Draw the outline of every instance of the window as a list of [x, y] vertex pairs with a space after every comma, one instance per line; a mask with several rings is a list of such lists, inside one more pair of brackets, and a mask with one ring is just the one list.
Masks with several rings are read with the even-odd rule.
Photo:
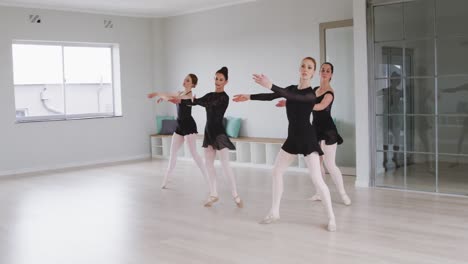
[[118, 78], [113, 77], [119, 75], [118, 50], [117, 45], [107, 44], [82, 44], [25, 42], [15, 41], [12, 46], [15, 98], [16, 116], [17, 122], [56, 120], [121, 116], [120, 87]]
[[432, 192], [467, 195], [468, 185], [466, 170], [468, 163], [468, 117], [468, 26], [466, 28], [468, 4], [467, 0], [429, 0], [395, 1], [372, 0], [369, 11], [371, 55], [374, 62], [370, 76], [371, 90], [374, 100], [371, 105], [374, 116], [373, 123], [373, 153], [373, 164], [375, 171], [373, 178], [374, 186]]

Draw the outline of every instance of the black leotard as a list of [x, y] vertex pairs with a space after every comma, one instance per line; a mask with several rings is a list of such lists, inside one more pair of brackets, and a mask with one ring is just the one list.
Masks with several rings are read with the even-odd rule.
[[202, 106], [206, 108], [206, 123], [204, 135], [203, 147], [205, 148], [211, 145], [215, 150], [220, 150], [224, 148], [228, 148], [234, 151], [235, 147], [234, 145], [230, 140], [225, 131], [225, 127], [223, 125], [223, 119], [224, 115], [229, 103], [229, 97], [224, 91], [219, 93], [215, 92], [209, 93], [202, 97], [194, 100], [193, 102], [190, 100], [182, 100], [180, 104], [189, 105], [198, 105]]
[[312, 110], [311, 104], [314, 105], [316, 100], [315, 93], [311, 87], [304, 89], [298, 89], [297, 85], [292, 85], [286, 88], [281, 88], [273, 85], [272, 90], [275, 93], [259, 94], [254, 94], [250, 96], [250, 100], [255, 100], [270, 101], [282, 97], [286, 98], [286, 110], [289, 123], [288, 128], [288, 135], [286, 140], [282, 147], [283, 150], [291, 154], [303, 154], [305, 156], [317, 151], [319, 155], [324, 155], [318, 143], [315, 130], [310, 122], [310, 117]]
[[[327, 91], [322, 95], [317, 98], [317, 104], [321, 102], [324, 98], [326, 94], [332, 94], [333, 98], [332, 102], [323, 110], [319, 111], [313, 111], [313, 123], [312, 123], [315, 128], [317, 132], [317, 137], [319, 141], [324, 140], [326, 145], [341, 144], [343, 143], [343, 139], [339, 134], [331, 116], [331, 112], [332, 106], [334, 100], [334, 95], [332, 91]], [[319, 87], [314, 88], [314, 93], [316, 92]]]
[[177, 127], [175, 131], [176, 134], [183, 136], [191, 134], [197, 134], [197, 127], [196, 123], [191, 114], [191, 110], [192, 110], [190, 106], [182, 104], [177, 104], [177, 114], [178, 112], [177, 121]]

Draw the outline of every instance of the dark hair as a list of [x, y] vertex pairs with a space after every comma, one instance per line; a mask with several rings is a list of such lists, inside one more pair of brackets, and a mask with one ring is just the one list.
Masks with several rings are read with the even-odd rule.
[[[329, 65], [331, 69], [331, 73], [334, 73], [334, 67], [332, 63], [328, 62], [323, 62], [325, 63], [322, 63], [321, 67], [323, 67], [325, 65]], [[331, 76], [329, 81], [333, 80], [332, 79]]]
[[325, 65], [329, 65], [331, 68], [331, 73], [334, 73], [334, 67], [332, 63], [328, 62], [323, 62], [325, 63], [322, 63], [321, 67]]
[[188, 74], [188, 75], [191, 79], [192, 81], [192, 85], [193, 83], [194, 87], [196, 86], [198, 82], [198, 78], [195, 74], [191, 73]]
[[314, 72], [316, 69], [316, 60], [314, 58], [310, 57], [306, 57], [301, 61], [307, 60], [311, 60], [313, 62], [314, 66]]
[[228, 68], [226, 67], [222, 67], [221, 69], [216, 72], [216, 74], [221, 73], [219, 74], [223, 74], [223, 75], [227, 81], [228, 79]]

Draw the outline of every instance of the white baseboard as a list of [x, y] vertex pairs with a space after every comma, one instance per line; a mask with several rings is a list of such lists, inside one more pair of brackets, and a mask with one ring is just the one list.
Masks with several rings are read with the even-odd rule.
[[[232, 166], [243, 167], [248, 167], [262, 169], [272, 169], [273, 165], [264, 164], [260, 164], [243, 162], [237, 162], [231, 161]], [[355, 176], [356, 174], [356, 168], [352, 167], [339, 167], [343, 175], [348, 176]], [[307, 168], [305, 167], [290, 166], [287, 170], [292, 171], [299, 172], [303, 172], [307, 173]], [[189, 161], [190, 161], [194, 162], [192, 158], [186, 157], [178, 157], [178, 160]], [[157, 156], [156, 156], [152, 158], [163, 159], [167, 159], [167, 157]], [[219, 165], [219, 160], [215, 160], [215, 164]]]
[[367, 188], [371, 187], [369, 185], [369, 180], [367, 179], [361, 179], [358, 177], [356, 177], [355, 186], [358, 187], [363, 188]]
[[45, 172], [57, 170], [79, 168], [100, 165], [105, 165], [122, 162], [138, 160], [149, 159], [151, 154], [142, 154], [140, 155], [132, 156], [101, 160], [81, 162], [76, 162], [63, 164], [44, 167], [27, 168], [14, 170], [4, 171], [0, 171], [0, 176], [8, 176], [13, 175], [34, 173]]

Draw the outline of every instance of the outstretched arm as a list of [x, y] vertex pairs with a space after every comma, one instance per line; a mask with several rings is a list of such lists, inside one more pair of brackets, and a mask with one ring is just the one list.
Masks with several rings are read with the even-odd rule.
[[273, 100], [282, 97], [279, 94], [275, 93], [262, 93], [260, 94], [254, 94], [250, 95], [250, 99], [252, 100], [265, 101], [271, 101]]
[[154, 92], [149, 94], [148, 93], [147, 97], [150, 98], [150, 99], [158, 96], [163, 98], [166, 97], [173, 97], [178, 96], [178, 93], [170, 93], [158, 92]]
[[236, 102], [242, 102], [250, 100], [267, 101], [271, 101], [280, 97], [278, 94], [272, 93], [264, 93], [260, 94], [239, 94], [234, 96], [233, 101]]
[[147, 97], [151, 99], [152, 98], [159, 96], [160, 97], [157, 101], [157, 103], [159, 103], [164, 100], [167, 101], [169, 101], [173, 99], [178, 99], [180, 100], [185, 99], [189, 99], [192, 97], [189, 95], [181, 95], [178, 93], [166, 93], [154, 92], [147, 95]]
[[190, 94], [183, 94], [185, 95], [181, 95], [173, 96], [169, 97], [168, 100], [171, 99], [178, 99], [182, 100], [189, 99], [191, 100], [192, 99], [192, 95]]
[[451, 93], [466, 90], [464, 91], [468, 91], [468, 83], [466, 84], [465, 84], [452, 88], [442, 89], [442, 92], [445, 93]]
[[195, 97], [188, 99], [183, 100], [177, 99], [169, 100], [174, 103], [179, 103], [191, 106], [198, 105], [204, 107], [216, 106], [217, 105], [229, 103], [228, 98], [227, 96], [213, 96], [213, 93], [209, 93], [200, 98], [195, 98]]
[[324, 97], [324, 99], [319, 103], [314, 105], [313, 110], [316, 111], [321, 111], [325, 109], [330, 105], [333, 100], [333, 95], [329, 93], [327, 93]]
[[272, 83], [266, 75], [262, 74], [253, 74], [253, 78], [255, 82], [268, 89], [270, 89], [281, 97], [283, 97], [287, 99], [288, 100], [307, 103], [315, 103], [316, 99], [316, 97], [314, 93], [306, 94], [307, 95], [299, 94], [295, 93], [286, 88], [282, 88], [277, 86]]
[[273, 91], [281, 97], [283, 97], [288, 100], [293, 101], [308, 103], [314, 104], [316, 101], [316, 97], [314, 93], [302, 94], [295, 93], [290, 90], [286, 88], [282, 88], [275, 85], [273, 85], [271, 89]]

